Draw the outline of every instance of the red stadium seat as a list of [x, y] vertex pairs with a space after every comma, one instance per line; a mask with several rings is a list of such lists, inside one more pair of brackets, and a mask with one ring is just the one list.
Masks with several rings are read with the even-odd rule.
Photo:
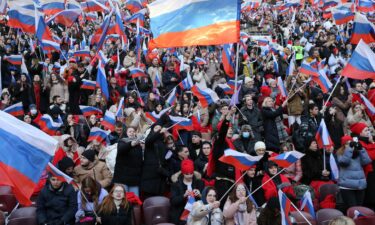
[[142, 221], [142, 210], [141, 206], [137, 205], [133, 207], [133, 214], [134, 212], [133, 219], [133, 225], [141, 225]]
[[0, 210], [5, 212], [10, 213], [14, 208], [17, 204], [17, 200], [13, 194], [0, 194]]
[[168, 218], [170, 205], [170, 202], [168, 198], [161, 196], [154, 196], [156, 197], [151, 197], [146, 199], [143, 204], [143, 208], [145, 224], [148, 225], [152, 225], [160, 223], [164, 223], [168, 222]]
[[321, 209], [317, 211], [316, 216], [317, 225], [328, 225], [330, 221], [340, 216], [343, 216], [343, 214], [341, 211], [334, 209], [326, 208], [328, 209]]
[[3, 212], [1, 210], [0, 212], [0, 225], [5, 225], [5, 216]]
[[[290, 216], [294, 218], [295, 219], [295, 223], [293, 224], [304, 225], [308, 225], [309, 223], [301, 216], [299, 212], [295, 211], [294, 211], [290, 213]], [[307, 219], [308, 219], [311, 224], [312, 225], [316, 225], [316, 221], [315, 220], [309, 213], [305, 212], [302, 211], [302, 213], [306, 218]]]
[[368, 208], [360, 206], [352, 206], [354, 207], [350, 207], [347, 211], [347, 213], [346, 213], [348, 217], [353, 218], [354, 218], [354, 211], [357, 210], [363, 214], [363, 215], [368, 216], [375, 216], [375, 212], [372, 210]]
[[375, 223], [375, 216], [371, 216], [373, 217], [367, 217], [356, 219], [354, 221], [356, 225], [374, 225]]
[[28, 218], [36, 218], [36, 207], [22, 207], [24, 208], [19, 208], [14, 211], [9, 217], [8, 219]]

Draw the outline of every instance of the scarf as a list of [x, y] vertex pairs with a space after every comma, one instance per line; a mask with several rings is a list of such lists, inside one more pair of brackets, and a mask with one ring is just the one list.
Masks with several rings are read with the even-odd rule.
[[244, 217], [247, 210], [247, 207], [245, 203], [240, 203], [237, 212], [235, 214], [234, 219], [235, 225], [244, 225]]

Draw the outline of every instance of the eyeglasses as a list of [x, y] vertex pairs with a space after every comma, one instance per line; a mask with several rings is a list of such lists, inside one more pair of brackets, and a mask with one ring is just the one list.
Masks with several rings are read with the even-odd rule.
[[207, 197], [216, 197], [216, 195], [210, 194], [208, 194]]

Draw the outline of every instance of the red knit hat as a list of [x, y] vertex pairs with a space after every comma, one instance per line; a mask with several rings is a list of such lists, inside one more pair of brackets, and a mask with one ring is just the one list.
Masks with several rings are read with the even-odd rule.
[[193, 161], [189, 159], [186, 159], [181, 162], [181, 170], [182, 174], [193, 174], [194, 172], [194, 165]]
[[260, 89], [260, 91], [262, 95], [262, 96], [269, 97], [271, 95], [272, 91], [270, 87], [266, 86], [262, 86]]
[[356, 123], [350, 126], [350, 128], [351, 132], [357, 135], [358, 135], [368, 126], [364, 123], [359, 122], [357, 123]]
[[341, 140], [341, 145], [345, 145], [348, 141], [352, 141], [353, 140], [351, 136], [347, 135], [346, 135], [342, 137]]

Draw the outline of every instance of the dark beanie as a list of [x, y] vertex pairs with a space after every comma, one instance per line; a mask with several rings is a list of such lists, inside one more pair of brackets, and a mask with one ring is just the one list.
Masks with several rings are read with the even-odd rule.
[[95, 160], [95, 155], [96, 155], [94, 150], [87, 150], [83, 152], [82, 155], [83, 156], [89, 160], [89, 161], [94, 162]]
[[72, 159], [68, 157], [66, 157], [62, 158], [58, 163], [57, 166], [61, 171], [65, 173], [66, 169], [68, 169], [70, 167], [74, 167], [74, 165], [75, 165], [73, 160]]

